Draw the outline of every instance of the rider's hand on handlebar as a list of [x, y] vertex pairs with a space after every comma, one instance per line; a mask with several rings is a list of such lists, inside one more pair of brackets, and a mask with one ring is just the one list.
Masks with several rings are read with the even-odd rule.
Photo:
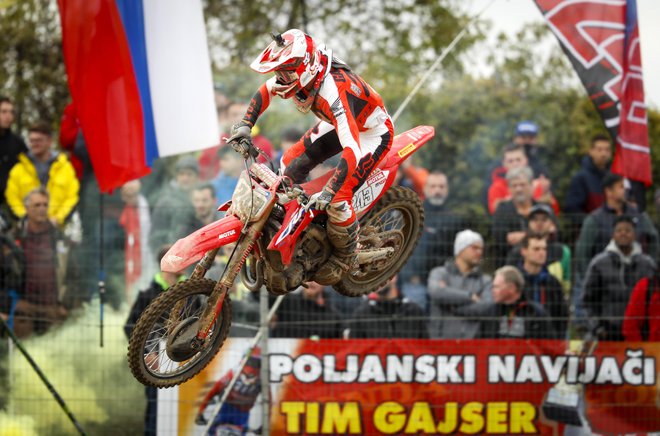
[[309, 200], [305, 207], [308, 210], [312, 208], [312, 207], [317, 210], [326, 210], [330, 203], [334, 197], [334, 194], [324, 188], [321, 192], [312, 195]]
[[251, 138], [251, 128], [245, 121], [241, 121], [233, 125], [231, 129], [231, 136], [227, 140], [227, 142], [240, 142], [240, 140], [245, 139]]
[[251, 156], [255, 158], [258, 156], [259, 152], [252, 144], [251, 139], [251, 127], [243, 121], [242, 121], [232, 126], [231, 135], [226, 141], [232, 148], [246, 159]]
[[198, 414], [195, 419], [195, 423], [198, 425], [200, 425], [204, 426], [208, 424], [208, 422], [204, 417], [202, 414]]

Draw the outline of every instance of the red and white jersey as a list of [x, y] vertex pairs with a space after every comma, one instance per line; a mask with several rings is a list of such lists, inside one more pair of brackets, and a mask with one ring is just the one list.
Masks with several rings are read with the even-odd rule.
[[[345, 161], [346, 165], [334, 179], [335, 188], [351, 178], [360, 160], [370, 153], [374, 153], [377, 147], [381, 145], [381, 137], [390, 133], [390, 142], [393, 131], [392, 123], [379, 94], [360, 77], [343, 64], [333, 61], [330, 69], [325, 75], [311, 108], [312, 112], [320, 119], [334, 128], [343, 149], [340, 159]], [[274, 95], [273, 88], [277, 77], [272, 77], [262, 85], [252, 100], [244, 121], [253, 125], [261, 114], [265, 111]]]

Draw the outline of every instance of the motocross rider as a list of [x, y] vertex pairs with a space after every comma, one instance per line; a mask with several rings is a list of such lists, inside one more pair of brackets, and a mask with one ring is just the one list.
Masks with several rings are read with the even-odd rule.
[[359, 228], [352, 202], [353, 195], [390, 149], [394, 137], [393, 124], [378, 93], [344, 63], [333, 56], [332, 51], [323, 45], [317, 45], [310, 36], [297, 29], [290, 29], [282, 34], [273, 36], [274, 41], [249, 65], [253, 70], [262, 74], [275, 73], [256, 92], [243, 119], [232, 128], [232, 135], [228, 140], [236, 149], [242, 138], [247, 138], [258, 118], [268, 107], [273, 96], [292, 100], [302, 114], [311, 111], [321, 120], [282, 156], [283, 175], [290, 177], [297, 184], [304, 182], [311, 169], [328, 158], [341, 152], [339, 163], [334, 173], [320, 192], [312, 195], [308, 204], [318, 210], [325, 210], [328, 216], [327, 235], [334, 249], [330, 258], [315, 275], [315, 281], [327, 285], [336, 284], [355, 262]]

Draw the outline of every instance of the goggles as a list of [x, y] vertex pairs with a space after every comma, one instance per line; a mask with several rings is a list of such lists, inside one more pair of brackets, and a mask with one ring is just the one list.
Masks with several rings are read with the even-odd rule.
[[298, 78], [299, 78], [297, 73], [292, 71], [280, 70], [282, 71], [275, 71], [275, 76], [276, 74], [277, 81], [279, 84], [286, 85], [291, 84], [298, 80]]

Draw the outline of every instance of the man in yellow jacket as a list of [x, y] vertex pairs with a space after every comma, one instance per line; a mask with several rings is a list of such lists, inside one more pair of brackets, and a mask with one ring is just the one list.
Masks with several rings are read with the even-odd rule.
[[25, 196], [32, 190], [41, 186], [45, 187], [50, 197], [48, 212], [49, 219], [56, 225], [62, 226], [77, 204], [79, 199], [79, 183], [72, 165], [65, 154], [59, 153], [52, 150], [52, 131], [46, 123], [37, 123], [30, 127], [28, 134], [29, 152], [19, 154], [18, 162], [10, 171], [5, 193], [6, 201], [15, 216], [21, 219], [26, 213], [24, 202]]

